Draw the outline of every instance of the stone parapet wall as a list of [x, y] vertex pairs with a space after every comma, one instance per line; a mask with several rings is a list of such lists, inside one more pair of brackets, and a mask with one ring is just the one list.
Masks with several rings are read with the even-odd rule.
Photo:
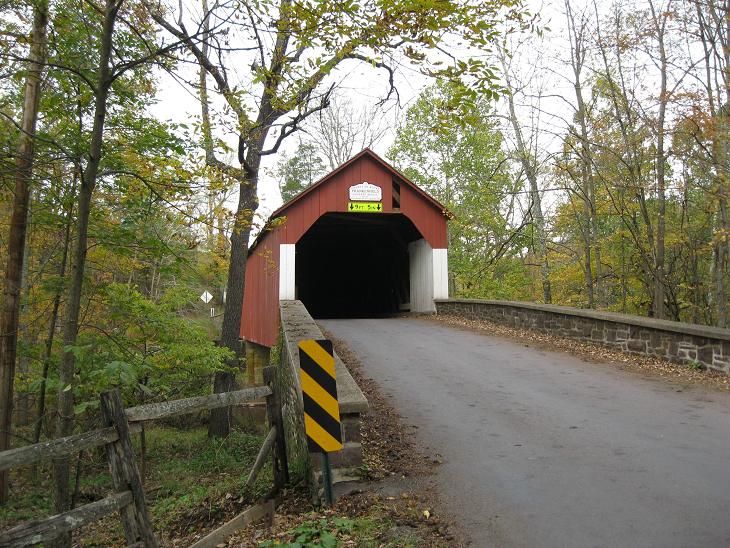
[[[307, 339], [324, 339], [323, 334], [300, 301], [288, 300], [280, 302], [281, 324], [280, 342], [277, 348], [279, 363], [277, 378], [281, 384], [282, 402], [282, 411], [290, 470], [300, 470], [308, 479], [315, 476], [311, 473], [320, 467], [319, 455], [308, 453], [303, 421], [303, 403], [299, 375], [299, 359], [298, 342]], [[369, 403], [340, 358], [335, 352], [335, 362], [337, 386], [344, 450], [330, 454], [330, 463], [335, 468], [356, 468], [362, 465], [362, 455], [360, 435], [361, 416], [368, 411]], [[318, 497], [318, 489], [315, 488], [313, 495]]]
[[730, 374], [730, 330], [629, 315], [551, 305], [505, 301], [493, 301], [465, 299], [461, 300], [451, 299], [447, 300], [436, 300], [437, 314], [453, 315], [476, 320], [483, 319], [514, 327], [525, 328], [564, 337], [594, 342], [617, 348], [626, 352], [654, 356], [689, 365], [698, 365]]
[[289, 473], [294, 481], [302, 480], [309, 477], [310, 467], [303, 421], [303, 404], [301, 394], [297, 389], [298, 385], [298, 365], [293, 364], [284, 348], [283, 340], [280, 333], [279, 340], [273, 350], [272, 362], [276, 367], [275, 381], [281, 400], [282, 417]]

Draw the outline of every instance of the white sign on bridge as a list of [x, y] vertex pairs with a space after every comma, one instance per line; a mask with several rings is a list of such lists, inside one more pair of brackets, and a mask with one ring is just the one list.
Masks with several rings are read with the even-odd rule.
[[371, 184], [367, 182], [365, 182], [349, 187], [349, 199], [353, 201], [382, 201], [382, 190], [379, 186]]

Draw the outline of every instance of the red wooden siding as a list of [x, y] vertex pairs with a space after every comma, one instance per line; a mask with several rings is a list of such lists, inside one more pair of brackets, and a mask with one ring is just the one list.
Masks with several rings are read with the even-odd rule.
[[[252, 247], [247, 265], [241, 332], [242, 338], [266, 346], [274, 346], [277, 337], [279, 321], [279, 245], [296, 243], [322, 215], [331, 212], [346, 212], [349, 200], [349, 187], [366, 181], [382, 188], [383, 214], [401, 213], [407, 216], [433, 248], [447, 248], [447, 213], [441, 205], [414, 185], [371, 151], [366, 149], [362, 152], [273, 213], [272, 217], [286, 216], [286, 223], [259, 237]], [[400, 212], [392, 209], [392, 183], [394, 179], [400, 184]]]
[[400, 194], [401, 206], [401, 212], [412, 221], [426, 241], [430, 244], [433, 249], [438, 249], [447, 248], [447, 225], [444, 208], [439, 209], [424, 201], [423, 196], [412, 187], [406, 184], [401, 184]]
[[244, 300], [242, 315], [241, 338], [269, 347], [275, 345], [279, 324], [279, 245], [281, 241], [281, 230], [277, 229], [268, 234], [266, 238], [255, 248], [248, 258], [246, 269]]

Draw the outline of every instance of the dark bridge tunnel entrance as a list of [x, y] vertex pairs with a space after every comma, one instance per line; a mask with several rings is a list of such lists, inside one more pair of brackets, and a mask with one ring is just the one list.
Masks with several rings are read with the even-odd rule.
[[451, 215], [446, 208], [369, 149], [366, 149], [327, 175], [272, 213], [272, 219], [281, 218], [283, 222], [272, 223], [259, 234], [249, 249], [242, 312], [241, 337], [248, 342], [268, 347], [276, 345], [280, 326], [281, 302], [299, 299], [314, 317], [377, 317], [404, 311], [419, 313], [435, 313], [435, 300], [448, 298], [448, 245], [447, 222]]
[[329, 213], [319, 218], [296, 245], [296, 271], [295, 278], [297, 298], [301, 300], [314, 318], [370, 317], [388, 315], [398, 312], [410, 301], [409, 262], [408, 244], [422, 237], [411, 221], [401, 213], [383, 214]]

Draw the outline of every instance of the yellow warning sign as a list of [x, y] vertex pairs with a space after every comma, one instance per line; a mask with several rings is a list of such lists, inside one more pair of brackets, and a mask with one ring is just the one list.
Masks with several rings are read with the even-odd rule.
[[313, 452], [332, 452], [342, 450], [342, 442], [339, 409], [337, 394], [335, 366], [332, 343], [328, 340], [304, 340], [299, 342], [300, 376], [304, 407], [304, 416], [305, 430], [307, 435], [309, 450]]
[[383, 212], [383, 206], [381, 202], [348, 202], [348, 211], [353, 212]]

